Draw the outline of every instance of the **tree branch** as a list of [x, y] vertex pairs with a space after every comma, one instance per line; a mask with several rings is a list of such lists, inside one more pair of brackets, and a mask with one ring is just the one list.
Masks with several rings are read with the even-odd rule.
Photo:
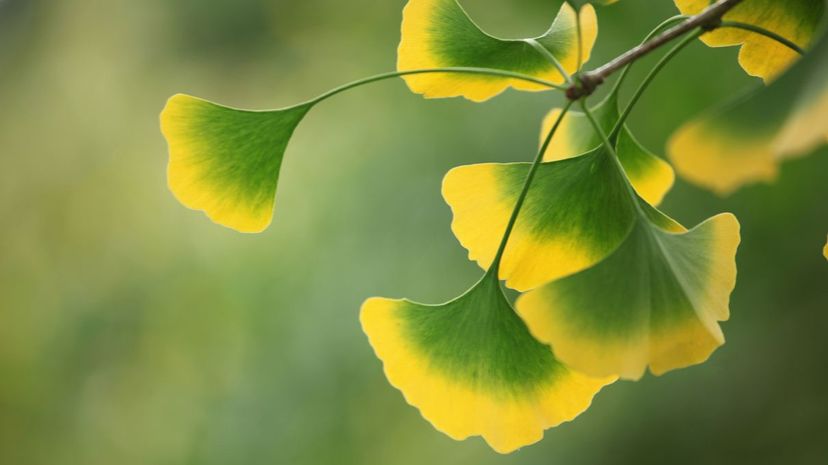
[[744, 0], [720, 0], [701, 13], [691, 17], [684, 22], [670, 29], [653, 39], [631, 49], [598, 68], [581, 74], [578, 78], [580, 82], [567, 88], [567, 96], [571, 101], [589, 95], [611, 75], [631, 63], [650, 53], [689, 31], [698, 27], [704, 30], [714, 30], [720, 25], [723, 15], [743, 1]]

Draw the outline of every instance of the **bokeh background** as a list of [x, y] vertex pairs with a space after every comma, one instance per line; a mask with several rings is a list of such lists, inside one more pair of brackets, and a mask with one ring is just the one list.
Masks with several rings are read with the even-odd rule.
[[[187, 92], [235, 106], [266, 109], [295, 103], [348, 80], [393, 69], [403, 0], [48, 0], [0, 0], [0, 463], [4, 465], [292, 464], [579, 464], [820, 463], [828, 457], [828, 265], [820, 252], [828, 229], [828, 149], [785, 164], [776, 184], [749, 187], [723, 199], [679, 181], [663, 208], [688, 226], [720, 211], [735, 211], [743, 225], [739, 283], [732, 299], [732, 320], [724, 325], [728, 341], [705, 365], [607, 387], [579, 419], [547, 432], [544, 441], [508, 456], [495, 455], [478, 437], [457, 443], [433, 429], [387, 382], [358, 324], [358, 307], [368, 296], [406, 297], [437, 304], [469, 287], [481, 274], [449, 232], [450, 213], [440, 196], [441, 177], [452, 166], [485, 161], [524, 161], [534, 156], [541, 115], [562, 101], [560, 95], [508, 93], [482, 105], [459, 100], [427, 101], [410, 93], [399, 79], [354, 91], [319, 106], [298, 129], [284, 162], [274, 225], [262, 235], [240, 235], [178, 205], [165, 186], [166, 145], [158, 129], [158, 113], [172, 93]], [[697, 112], [757, 82], [738, 69], [735, 49], [712, 50], [695, 43], [664, 71], [631, 117], [632, 129], [651, 148], [660, 154], [672, 130]], [[601, 30], [592, 65], [602, 62], [637, 42], [653, 25], [676, 12], [670, 1], [628, 0], [599, 11]], [[464, 5], [487, 30], [507, 38], [541, 34], [561, 3], [554, 0], [465, 0]], [[654, 57], [635, 67], [639, 79]]]

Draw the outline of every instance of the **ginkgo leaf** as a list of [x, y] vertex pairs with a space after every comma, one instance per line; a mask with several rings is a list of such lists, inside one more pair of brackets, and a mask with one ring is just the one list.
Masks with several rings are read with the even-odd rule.
[[815, 147], [828, 141], [828, 66], [828, 36], [823, 36], [805, 56], [775, 81], [694, 120], [681, 127], [672, 137], [668, 144], [668, 153], [677, 171], [688, 180], [723, 194], [728, 194], [745, 184], [760, 181], [772, 181], [776, 176], [780, 158], [806, 154]]
[[[674, 183], [675, 175], [669, 164], [642, 146], [624, 124], [615, 141], [617, 153], [627, 175], [639, 194], [650, 204], [659, 205]], [[596, 148], [602, 144], [601, 138], [597, 135], [587, 117], [581, 112], [569, 111], [565, 116], [544, 155], [544, 161], [552, 161], [574, 157]], [[591, 110], [596, 119], [606, 134], [610, 133], [619, 118], [619, 114], [617, 93], [613, 92], [604, 100]], [[553, 109], [544, 120], [541, 135], [541, 142], [560, 115], [560, 109]]]
[[[600, 148], [582, 156], [559, 161], [542, 163], [539, 167], [504, 252], [499, 274], [509, 287], [521, 291], [529, 290], [548, 281], [583, 269], [606, 257], [623, 240], [634, 220], [634, 209], [626, 199], [627, 194], [624, 181], [612, 159]], [[496, 254], [501, 238], [530, 167], [529, 163], [488, 163], [457, 167], [447, 173], [443, 182], [442, 195], [453, 211], [452, 232], [469, 252], [469, 258], [488, 270]]]
[[408, 403], [416, 407], [434, 427], [456, 440], [479, 435], [497, 452], [506, 453], [541, 440], [544, 430], [574, 418], [588, 408], [594, 395], [605, 385], [614, 381], [615, 377], [591, 378], [572, 371], [557, 361], [549, 348], [534, 339], [506, 299], [494, 274], [488, 274], [463, 296], [442, 305], [424, 305], [405, 300], [370, 298], [363, 304], [360, 316], [362, 327], [381, 362], [389, 382], [403, 393]]
[[273, 213], [275, 194], [283, 155], [293, 131], [312, 105], [304, 104], [280, 110], [266, 111], [249, 111], [230, 108], [187, 95], [179, 94], [170, 98], [161, 114], [161, 128], [169, 146], [168, 183], [170, 189], [181, 203], [191, 209], [204, 211], [210, 219], [219, 224], [244, 232], [260, 232], [270, 224]]
[[[575, 73], [578, 62], [578, 39], [575, 10], [565, 2], [548, 31], [542, 36], [529, 40], [506, 40], [496, 38], [482, 31], [471, 19], [456, 0], [410, 0], [403, 11], [402, 34], [398, 52], [398, 70], [452, 67], [477, 67], [517, 72], [557, 83], [563, 82], [564, 78], [554, 63], [531, 44], [531, 40], [548, 51], [568, 73]], [[474, 101], [484, 101], [500, 93], [509, 87], [529, 91], [548, 90], [548, 87], [504, 77], [443, 74], [408, 76], [404, 78], [412, 91], [430, 98], [462, 96]], [[581, 10], [580, 17], [582, 31], [583, 63], [588, 59], [597, 35], [597, 21], [594, 8], [588, 5]]]
[[[513, 289], [526, 291], [553, 279], [579, 271], [603, 259], [620, 244], [635, 220], [635, 205], [629, 202], [626, 183], [615, 162], [602, 146], [579, 156], [541, 164], [535, 177], [504, 253], [499, 275]], [[452, 231], [469, 253], [469, 258], [487, 270], [493, 260], [530, 165], [526, 163], [495, 164], [491, 163], [464, 166], [452, 169], [445, 176], [442, 189], [443, 197], [453, 211]], [[561, 125], [552, 141], [563, 135], [546, 157], [559, 157], [564, 146], [589, 145], [573, 139], [578, 133]], [[637, 160], [639, 146], [632, 143], [618, 145], [620, 159]], [[577, 115], [570, 125], [580, 125], [582, 121]], [[666, 182], [659, 185], [663, 189], [668, 187]], [[593, 133], [592, 127], [582, 129]]]
[[794, 104], [780, 131], [773, 142], [773, 148], [777, 157], [786, 158], [805, 154], [828, 141], [828, 70], [828, 34], [825, 34], [803, 60], [802, 64], [790, 72], [791, 76], [780, 83], [774, 91], [795, 98]]
[[[773, 32], [805, 48], [813, 41], [825, 9], [824, 0], [750, 0], [743, 2], [724, 15], [723, 19], [751, 24]], [[703, 35], [700, 39], [709, 46], [718, 47], [741, 45], [738, 61], [741, 66], [748, 74], [770, 80], [790, 66], [798, 57], [797, 53], [786, 46], [759, 34], [740, 29], [724, 27]], [[699, 13], [710, 6], [710, 0], [674, 0], [682, 14], [690, 15]]]
[[[640, 379], [648, 365], [655, 375], [705, 361], [725, 341], [718, 322], [729, 318], [729, 298], [736, 281], [735, 253], [739, 243], [739, 224], [731, 214], [720, 214], [687, 232], [668, 232], [641, 215], [623, 242], [609, 257], [592, 267], [567, 277], [546, 284], [521, 296], [516, 303], [517, 310], [535, 337], [552, 346], [556, 357], [574, 369], [593, 376], [617, 375], [627, 379]], [[648, 215], [658, 213], [654, 209]]]

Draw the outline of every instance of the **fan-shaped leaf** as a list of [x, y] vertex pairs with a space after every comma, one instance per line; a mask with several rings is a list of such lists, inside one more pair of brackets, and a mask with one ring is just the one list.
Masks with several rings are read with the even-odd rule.
[[[644, 148], [624, 125], [616, 139], [618, 157], [633, 185], [641, 196], [651, 205], [658, 205], [674, 183], [675, 175], [670, 165]], [[589, 121], [583, 113], [569, 110], [562, 121], [544, 156], [544, 161], [553, 161], [577, 156], [600, 146], [602, 142]], [[617, 94], [613, 93], [591, 110], [605, 133], [610, 133], [619, 118]], [[541, 135], [541, 142], [561, 113], [560, 109], [553, 109], [544, 120]]]
[[[723, 19], [747, 23], [767, 29], [788, 39], [805, 49], [813, 40], [825, 8], [824, 0], [750, 0], [743, 2], [724, 15]], [[703, 35], [701, 40], [709, 46], [718, 47], [741, 45], [739, 56], [739, 63], [748, 74], [760, 77], [767, 81], [780, 73], [798, 58], [797, 53], [773, 40], [755, 33], [735, 28], [722, 28]], [[697, 14], [710, 6], [709, 0], [675, 0], [675, 4], [683, 14]]]
[[[739, 224], [731, 214], [722, 214], [708, 220], [690, 231], [678, 233], [666, 231], [641, 215], [622, 244], [607, 258], [593, 267], [559, 280], [548, 283], [520, 297], [516, 308], [536, 338], [551, 345], [557, 357], [575, 369], [594, 376], [618, 375], [628, 379], [639, 379], [648, 365], [655, 374], [703, 362], [725, 340], [717, 323], [729, 317], [729, 296], [735, 285], [736, 273], [735, 255], [739, 240]], [[648, 216], [658, 215], [658, 211], [650, 210]]]
[[[601, 148], [582, 156], [540, 165], [504, 252], [499, 273], [509, 287], [522, 291], [531, 289], [550, 280], [584, 269], [607, 256], [623, 239], [634, 220], [634, 210], [628, 201], [625, 184], [613, 162]], [[485, 269], [489, 269], [529, 168], [529, 163], [491, 164], [464, 165], [446, 173], [443, 184], [443, 196], [453, 212], [452, 231], [469, 253], [469, 257]]]
[[595, 379], [573, 372], [557, 361], [548, 347], [536, 341], [505, 298], [495, 277], [488, 274], [462, 297], [441, 305], [425, 305], [403, 300], [372, 298], [363, 303], [360, 316], [363, 329], [376, 353], [383, 362], [386, 376], [434, 427], [458, 441], [474, 435], [481, 435], [492, 448], [501, 453], [507, 453], [541, 439], [545, 429], [573, 419], [588, 407], [594, 395], [605, 385], [615, 380], [614, 376]]
[[295, 128], [310, 108], [311, 103], [274, 111], [247, 111], [230, 108], [190, 96], [179, 94], [170, 98], [161, 114], [161, 128], [169, 146], [168, 182], [170, 189], [181, 203], [191, 209], [202, 210], [216, 223], [244, 232], [260, 232], [270, 224], [273, 213], [274, 200], [282, 159], [289, 140]]
[[[619, 245], [635, 221], [635, 206], [630, 202], [625, 180], [608, 153], [601, 146], [583, 155], [583, 150], [593, 146], [593, 129], [581, 114], [570, 112], [565, 118], [545, 156], [559, 161], [544, 162], [539, 168], [504, 253], [499, 275], [510, 288], [526, 291], [546, 282], [584, 269], [603, 259]], [[530, 165], [526, 163], [482, 164], [459, 167], [448, 172], [443, 181], [443, 196], [453, 211], [452, 231], [469, 253], [469, 259], [477, 261], [485, 270], [490, 266]], [[672, 182], [672, 172], [667, 164], [648, 153], [622, 132], [617, 148], [619, 159], [625, 160], [627, 169], [635, 173], [639, 189], [651, 199], [659, 200]], [[613, 111], [611, 102], [600, 107], [602, 124], [617, 120], [617, 110]], [[570, 149], [581, 156], [565, 158]]]
[[828, 140], [828, 65], [828, 36], [823, 36], [808, 53], [789, 70], [773, 82], [692, 121], [680, 128], [673, 136], [668, 145], [669, 155], [678, 172], [689, 180], [723, 194], [727, 194], [748, 183], [775, 179], [779, 159], [803, 154]]
[[[474, 23], [456, 0], [410, 0], [403, 11], [402, 36], [398, 52], [398, 70], [450, 67], [479, 67], [517, 72], [554, 82], [563, 82], [564, 78], [553, 63], [525, 40], [509, 40], [499, 39], [485, 33]], [[535, 91], [548, 90], [540, 85], [503, 77], [445, 74], [412, 75], [404, 78], [412, 91], [430, 98], [462, 96], [474, 101], [484, 101], [502, 92], [510, 86], [520, 90]], [[568, 73], [575, 73], [578, 61], [578, 47], [575, 9], [564, 3], [550, 28], [543, 36], [533, 39], [550, 52]], [[597, 35], [597, 22], [594, 10], [589, 4], [581, 12], [583, 51], [583, 61], [587, 60]]]

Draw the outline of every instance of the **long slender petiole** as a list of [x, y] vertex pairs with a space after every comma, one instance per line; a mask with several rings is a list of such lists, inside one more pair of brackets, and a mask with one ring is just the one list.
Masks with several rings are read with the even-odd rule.
[[776, 41], [801, 55], [805, 54], [805, 50], [792, 41], [776, 33], [752, 24], [735, 21], [731, 21], [727, 20], [720, 23], [719, 28], [736, 28], [756, 33]]
[[551, 141], [568, 111], [574, 102], [568, 101], [553, 126], [548, 133], [529, 170], [520, 193], [508, 222], [494, 259], [487, 273], [494, 273], [496, 277], [499, 276], [499, 269], [502, 257], [510, 236], [527, 195], [538, 168], [540, 165]]
[[583, 65], [583, 37], [581, 21], [581, 11], [579, 7], [576, 11], [576, 17], [577, 45], [577, 72], [580, 72]]
[[420, 69], [390, 72], [376, 75], [357, 80], [343, 85], [326, 92], [308, 102], [314, 104], [356, 87], [392, 78], [414, 75], [425, 74], [466, 74], [508, 78], [515, 79], [540, 85], [551, 89], [562, 90], [567, 90], [562, 86], [546, 80], [519, 73], [502, 70], [485, 68], [463, 67], [449, 67], [443, 68]]
[[658, 74], [666, 65], [673, 58], [683, 49], [693, 41], [705, 32], [700, 30], [689, 35], [667, 52], [649, 72], [632, 96], [610, 133], [609, 138], [611, 140], [615, 138], [637, 102]]
[[594, 130], [599, 136], [605, 148], [608, 152], [622, 175], [628, 192], [633, 200], [636, 210], [643, 214], [641, 207], [638, 201], [638, 196], [634, 188], [628, 178], [615, 149], [607, 135], [600, 126], [592, 113], [587, 106], [585, 99], [582, 98], [579, 102], [582, 110], [591, 124]]
[[618, 159], [618, 157], [614, 147], [610, 141], [610, 139], [600, 126], [586, 103], [586, 98], [579, 99], [580, 106], [594, 130], [599, 137], [606, 150], [615, 158]]

